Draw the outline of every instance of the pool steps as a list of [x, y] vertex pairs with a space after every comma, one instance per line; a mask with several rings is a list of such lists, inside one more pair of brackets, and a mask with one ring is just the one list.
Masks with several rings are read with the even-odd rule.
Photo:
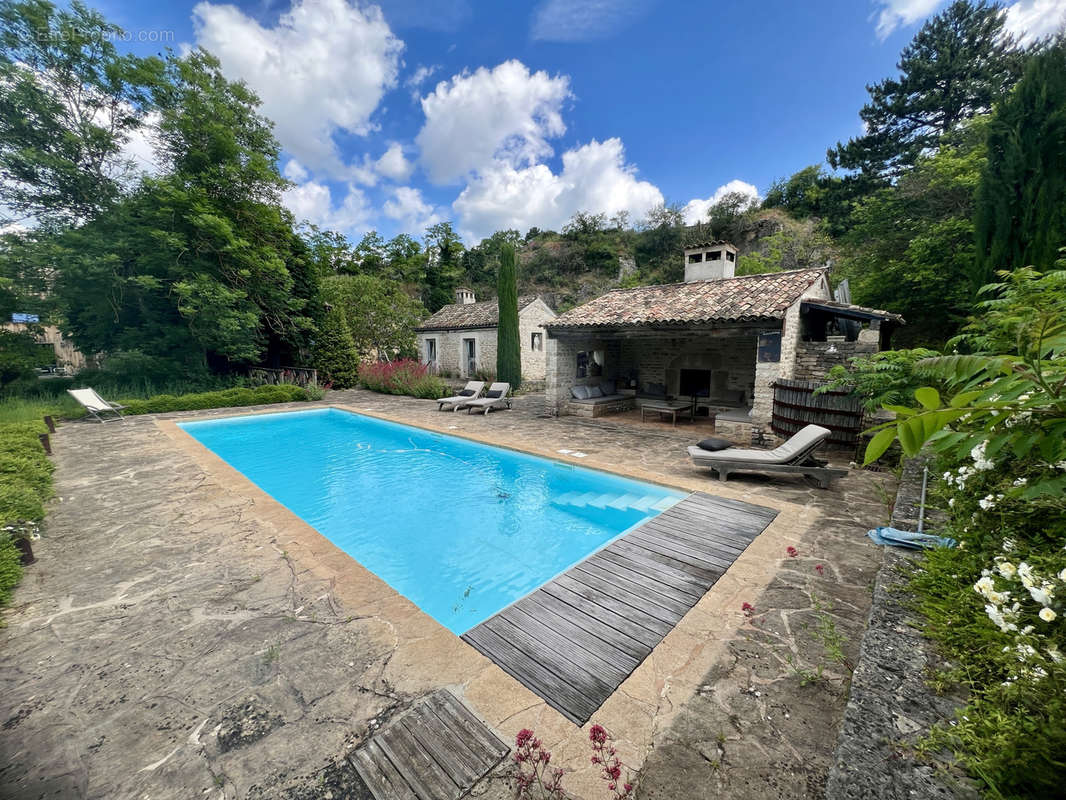
[[636, 494], [626, 493], [621, 494], [609, 493], [602, 494], [594, 492], [566, 492], [552, 499], [552, 504], [559, 506], [569, 506], [577, 508], [593, 507], [599, 509], [609, 508], [622, 511], [635, 510], [646, 514], [649, 510], [664, 511], [677, 503], [681, 498], [668, 496], [662, 497], [654, 495], [642, 496]]

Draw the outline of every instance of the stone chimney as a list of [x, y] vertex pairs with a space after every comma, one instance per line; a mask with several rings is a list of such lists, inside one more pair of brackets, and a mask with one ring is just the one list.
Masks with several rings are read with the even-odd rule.
[[471, 289], [464, 287], [458, 287], [455, 291], [456, 304], [472, 304], [476, 302], [474, 293]]
[[737, 249], [733, 244], [719, 240], [697, 245], [691, 245], [684, 248], [685, 282], [719, 280], [734, 277], [737, 257]]

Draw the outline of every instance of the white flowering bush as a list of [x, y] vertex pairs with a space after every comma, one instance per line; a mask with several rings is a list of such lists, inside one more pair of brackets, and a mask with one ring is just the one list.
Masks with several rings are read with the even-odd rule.
[[969, 702], [950, 725], [938, 726], [928, 735], [928, 746], [951, 748], [963, 764], [998, 797], [1060, 798], [1066, 783], [1066, 467], [1066, 269], [1043, 275], [1027, 269], [1016, 271], [995, 287], [983, 313], [953, 345], [966, 352], [922, 361], [924, 373], [936, 375], [939, 383], [915, 390], [916, 407], [891, 406], [897, 419], [878, 428], [867, 450], [867, 463], [879, 457], [897, 439], [907, 456], [929, 449], [936, 456], [940, 480], [933, 490], [933, 501], [941, 503], [948, 519], [937, 532], [958, 540], [958, 548], [928, 551], [909, 583], [926, 630], [956, 667], [941, 678], [964, 686]]

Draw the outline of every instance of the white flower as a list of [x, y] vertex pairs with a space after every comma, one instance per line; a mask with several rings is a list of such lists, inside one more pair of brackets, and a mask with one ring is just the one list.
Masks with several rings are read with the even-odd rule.
[[994, 507], [996, 497], [992, 494], [990, 494], [978, 501], [979, 506], [982, 510], [987, 511]]
[[1035, 585], [1035, 581], [1033, 575], [1032, 568], [1027, 562], [1023, 561], [1018, 566], [1018, 573], [1021, 583], [1028, 589]]
[[1017, 573], [1017, 570], [1014, 565], [1009, 562], [1004, 561], [997, 566], [998, 570], [1003, 577], [1009, 579], [1013, 579]]
[[1033, 600], [1045, 607], [1050, 605], [1052, 601], [1052, 595], [1044, 589], [1033, 586], [1027, 588]]
[[994, 466], [993, 462], [985, 457], [985, 453], [988, 443], [986, 440], [973, 448], [970, 455], [974, 462], [974, 469], [978, 471], [984, 471], [991, 470]]
[[1066, 582], [1066, 568], [1064, 568], [1058, 575], [1058, 579], [1063, 582]]
[[1038, 615], [1042, 620], [1049, 623], [1055, 620], [1057, 616], [1056, 612], [1050, 608], [1042, 608]]
[[948, 500], [948, 504], [949, 508], [954, 508], [956, 500], [953, 496]]
[[1022, 477], [1015, 480], [1012, 485], [1016, 487], [1023, 486], [1027, 484], [1027, 478]]
[[978, 580], [974, 585], [975, 591], [983, 596], [988, 597], [991, 592], [994, 591], [994, 584], [992, 578], [986, 575]]
[[1054, 644], [1047, 647], [1046, 651], [1051, 660], [1057, 663], [1062, 663], [1064, 659], [1062, 654]]

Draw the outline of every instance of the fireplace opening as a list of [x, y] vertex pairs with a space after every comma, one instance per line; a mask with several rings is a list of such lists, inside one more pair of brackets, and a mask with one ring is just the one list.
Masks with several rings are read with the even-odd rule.
[[710, 397], [712, 370], [681, 368], [679, 378], [679, 396]]

